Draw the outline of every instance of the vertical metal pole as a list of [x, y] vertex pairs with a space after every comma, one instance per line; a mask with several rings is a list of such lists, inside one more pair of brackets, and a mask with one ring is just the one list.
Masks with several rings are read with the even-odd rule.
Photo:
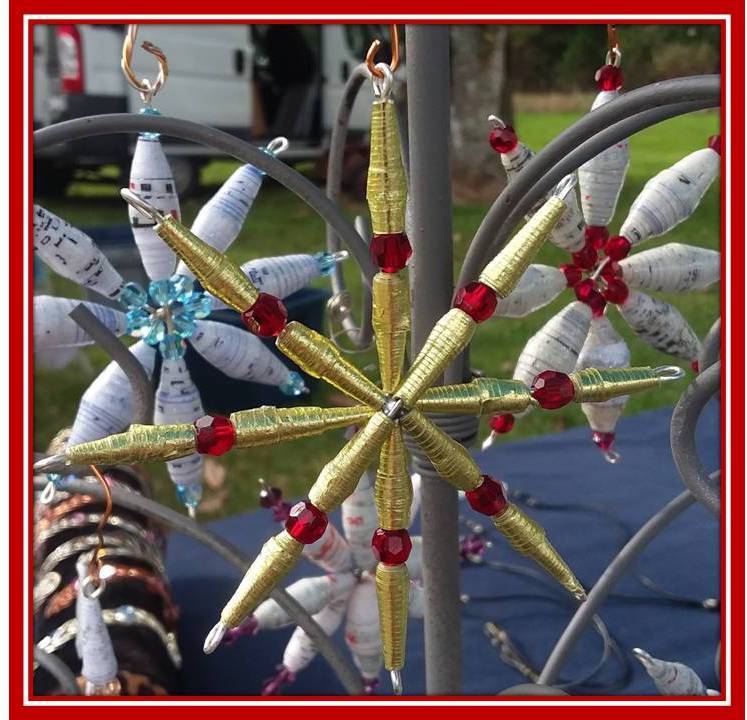
[[[408, 114], [410, 165], [411, 240], [413, 256], [410, 272], [412, 283], [412, 355], [419, 351], [435, 323], [449, 309], [453, 288], [451, 189], [449, 155], [450, 100], [449, 29], [446, 25], [409, 25], [406, 29]], [[423, 575], [426, 601], [425, 630], [426, 686], [428, 694], [453, 695], [461, 692], [461, 645], [459, 595], [458, 525], [457, 493], [428, 466], [420, 467], [422, 478], [422, 495]]]

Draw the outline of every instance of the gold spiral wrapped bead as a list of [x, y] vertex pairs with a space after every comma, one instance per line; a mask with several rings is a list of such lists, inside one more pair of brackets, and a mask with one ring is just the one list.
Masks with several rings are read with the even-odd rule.
[[458, 489], [466, 492], [476, 489], [482, 482], [482, 476], [479, 468], [466, 448], [447, 435], [417, 410], [412, 410], [401, 421], [403, 427], [420, 446], [437, 472], [446, 480]]
[[66, 459], [73, 464], [94, 464], [109, 465], [119, 463], [130, 463], [177, 459], [196, 452], [196, 438], [193, 424], [155, 425], [145, 425], [133, 424], [126, 432], [67, 447], [65, 453]]
[[229, 628], [237, 627], [270, 593], [280, 581], [293, 567], [302, 553], [304, 546], [283, 530], [264, 544], [259, 554], [246, 572], [239, 586], [223, 609], [221, 615], [221, 621]]
[[408, 528], [410, 521], [410, 510], [413, 498], [413, 487], [407, 467], [406, 454], [401, 429], [395, 425], [381, 448], [375, 484], [375, 500], [380, 527], [389, 530]]
[[344, 358], [339, 350], [328, 338], [296, 321], [288, 323], [277, 337], [276, 346], [308, 374], [321, 379], [334, 386], [359, 402], [377, 407], [383, 404], [384, 396], [380, 389], [354, 366]]
[[368, 172], [366, 196], [370, 211], [373, 234], [403, 233], [405, 228], [406, 182], [401, 156], [399, 133], [394, 103], [390, 100], [373, 102], [370, 131], [370, 160]]
[[338, 507], [354, 490], [361, 476], [373, 461], [394, 425], [393, 421], [379, 411], [354, 435], [338, 453], [322, 470], [309, 492], [309, 501], [324, 512], [330, 512]]
[[410, 328], [410, 314], [409, 291], [406, 279], [400, 274], [379, 272], [374, 277], [372, 285], [372, 321], [376, 342], [382, 388], [386, 394], [391, 392], [400, 384], [406, 351], [407, 334]]
[[412, 408], [420, 397], [436, 380], [469, 343], [475, 331], [476, 323], [471, 317], [458, 308], [453, 308], [437, 322], [409, 370], [405, 380], [395, 393], [404, 403], [406, 407]]
[[430, 388], [423, 395], [416, 404], [417, 409], [425, 413], [454, 413], [474, 415], [521, 412], [533, 402], [528, 388], [522, 381], [490, 378], [477, 378], [468, 383]]
[[506, 538], [516, 551], [529, 557], [553, 577], [570, 593], [579, 600], [585, 599], [586, 595], [584, 590], [572, 571], [552, 545], [547, 539], [544, 528], [528, 516], [513, 503], [509, 503], [508, 507], [502, 513], [491, 518], [494, 525]]
[[328, 430], [350, 426], [365, 422], [374, 412], [370, 407], [358, 405], [353, 407], [334, 407], [328, 408], [299, 406], [301, 407], [279, 408], [272, 406], [265, 406], [233, 413], [230, 418], [236, 430], [236, 438], [235, 447], [252, 447], [277, 443], [320, 434]]
[[637, 367], [635, 368], [615, 368], [599, 369], [589, 368], [571, 373], [570, 378], [573, 383], [575, 391], [574, 400], [579, 403], [584, 402], [598, 402], [621, 396], [643, 391], [660, 385], [662, 380], [651, 367]]
[[172, 217], [167, 217], [155, 226], [155, 231], [189, 268], [195, 275], [205, 289], [241, 314], [253, 305], [259, 294], [258, 290], [237, 265], [220, 252], [203, 241]]
[[566, 209], [566, 205], [557, 197], [551, 196], [487, 266], [480, 275], [479, 280], [495, 290], [499, 298], [505, 298], [516, 286], [519, 280], [534, 259], [539, 250]]
[[379, 562], [376, 569], [376, 588], [379, 612], [380, 630], [384, 665], [387, 670], [398, 670], [404, 666], [408, 614], [409, 594], [409, 573], [405, 564], [397, 565], [388, 565]]

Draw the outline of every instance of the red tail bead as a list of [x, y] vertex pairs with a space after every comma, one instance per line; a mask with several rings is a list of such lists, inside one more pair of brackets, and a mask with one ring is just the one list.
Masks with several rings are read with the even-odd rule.
[[623, 84], [623, 74], [621, 68], [607, 64], [598, 69], [595, 75], [596, 84], [598, 89], [602, 91], [610, 91], [619, 90]]
[[504, 154], [513, 150], [518, 145], [518, 137], [512, 126], [506, 126], [502, 127], [495, 127], [491, 129], [489, 136], [489, 141], [492, 149], [499, 153]]
[[596, 289], [594, 281], [589, 278], [576, 285], [574, 289], [577, 299], [590, 307], [593, 317], [600, 317], [605, 311], [606, 301], [600, 292]]
[[629, 253], [631, 248], [631, 244], [629, 240], [623, 236], [614, 236], [607, 241], [604, 249], [605, 253], [610, 259], [618, 261], [624, 259]]
[[373, 261], [384, 273], [396, 273], [404, 268], [412, 254], [412, 249], [409, 241], [405, 233], [383, 234], [373, 235], [369, 250]]
[[582, 281], [583, 275], [582, 269], [573, 264], [563, 264], [558, 267], [564, 273], [568, 287], [573, 287]]
[[615, 433], [611, 432], [605, 432], [593, 431], [592, 436], [592, 440], [597, 447], [604, 452], [609, 451], [614, 443], [615, 439]]
[[508, 503], [503, 486], [489, 475], [482, 475], [483, 481], [478, 487], [473, 490], [465, 492], [465, 496], [472, 509], [479, 513], [490, 516], [500, 515], [508, 507]]
[[609, 280], [622, 277], [622, 269], [619, 263], [613, 260], [609, 259], [602, 267], [600, 274], [604, 280]]
[[568, 374], [550, 370], [542, 372], [535, 377], [531, 387], [531, 394], [543, 409], [559, 409], [572, 401], [576, 392]]
[[691, 361], [691, 368], [694, 373], [697, 374], [699, 373], [699, 360], [696, 358]]
[[614, 304], [623, 304], [628, 297], [629, 293], [628, 285], [621, 280], [615, 278], [607, 280], [607, 286], [603, 294], [605, 300]]
[[593, 247], [587, 245], [579, 251], [572, 253], [573, 264], [582, 269], [590, 270], [594, 268], [597, 262], [598, 256], [597, 250]]
[[260, 292], [254, 304], [241, 315], [242, 321], [247, 329], [254, 334], [264, 337], [277, 337], [287, 324], [287, 310], [282, 300], [270, 294]]
[[492, 431], [498, 434], [504, 434], [508, 433], [513, 429], [515, 422], [515, 417], [511, 414], [503, 414], [499, 415], [493, 415], [489, 421], [489, 425]]
[[194, 421], [196, 441], [196, 448], [198, 453], [219, 456], [229, 451], [234, 445], [236, 438], [236, 432], [231, 420], [223, 416], [211, 415], [206, 415]]
[[306, 545], [313, 543], [320, 539], [326, 530], [328, 523], [327, 515], [308, 501], [301, 501], [290, 509], [288, 518], [285, 523], [285, 528], [290, 535], [299, 542]]
[[496, 292], [490, 287], [481, 282], [470, 282], [456, 293], [454, 300], [454, 307], [459, 308], [473, 319], [475, 322], [480, 323], [492, 317], [496, 309], [498, 301]]
[[708, 147], [716, 152], [721, 155], [721, 135], [714, 135], [709, 137], [708, 142]]
[[586, 245], [592, 247], [596, 250], [600, 250], [602, 248], [609, 237], [609, 233], [606, 226], [587, 226], [585, 230], [585, 241]]
[[372, 539], [372, 550], [377, 560], [387, 565], [402, 565], [408, 558], [412, 548], [412, 543], [408, 531], [404, 529], [390, 530], [379, 528], [374, 532]]

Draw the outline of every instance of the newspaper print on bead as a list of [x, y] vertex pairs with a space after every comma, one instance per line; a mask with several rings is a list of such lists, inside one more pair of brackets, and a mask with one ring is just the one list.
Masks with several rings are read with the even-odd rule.
[[557, 268], [539, 264], [531, 264], [515, 288], [507, 297], [499, 301], [494, 315], [500, 317], [523, 317], [532, 313], [551, 302], [565, 289], [567, 283], [564, 273]]
[[629, 286], [637, 289], [670, 293], [682, 293], [703, 290], [717, 282], [720, 277], [720, 253], [713, 250], [676, 243], [670, 243], [635, 254], [620, 261], [622, 278]]

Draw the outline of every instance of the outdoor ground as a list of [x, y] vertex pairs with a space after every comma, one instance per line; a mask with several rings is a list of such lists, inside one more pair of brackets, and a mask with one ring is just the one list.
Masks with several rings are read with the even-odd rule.
[[[342, 446], [342, 435], [334, 432], [322, 437], [295, 442], [292, 453], [284, 446], [238, 451], [219, 459], [227, 474], [220, 490], [207, 490], [216, 508], [209, 514], [214, 516], [238, 512], [256, 505], [258, 477], [283, 488], [289, 496], [303, 495], [325, 462]], [[311, 252], [324, 248], [324, 227], [320, 219], [295, 196], [276, 185], [267, 182], [230, 256], [240, 262], [257, 257], [295, 252]], [[705, 144], [708, 136], [718, 132], [718, 114], [705, 112], [674, 119], [636, 135], [631, 141], [631, 165], [612, 228], [618, 228], [635, 196], [652, 175]], [[107, 361], [96, 349], [86, 351], [68, 367], [60, 371], [38, 370], [35, 374], [35, 449], [43, 449], [58, 430], [72, 423], [81, 394]], [[566, 290], [558, 300], [526, 319], [494, 320], [481, 326], [471, 349], [472, 366], [495, 377], [510, 377], [517, 357], [528, 338], [554, 313], [573, 298]], [[126, 223], [126, 211], [115, 186], [80, 183], [75, 184], [65, 200], [36, 199], [72, 223], [81, 225]], [[719, 243], [719, 193], [717, 183], [709, 191], [693, 217], [663, 238], [648, 242], [643, 249], [665, 242], [674, 241], [718, 249]], [[555, 412], [535, 412], [517, 422], [514, 431], [499, 442], [557, 431], [586, 422], [578, 406], [574, 405]], [[538, 149], [579, 117], [579, 113], [517, 114], [516, 127], [526, 144]], [[719, 314], [719, 286], [705, 292], [662, 298], [676, 305], [702, 338]], [[458, 267], [487, 207], [461, 204], [454, 209], [454, 255]], [[182, 204], [183, 219], [189, 224], [208, 195], [236, 166], [230, 161], [216, 161], [206, 168], [203, 178], [205, 196]], [[652, 349], [632, 335], [613, 309], [611, 319], [630, 344], [634, 365], [672, 364], [673, 359]], [[655, 392], [632, 397], [625, 412], [629, 414], [674, 403], [685, 386], [672, 383]], [[176, 507], [172, 489], [162, 464], [148, 467], [154, 478], [158, 499]], [[556, 265], [566, 260], [566, 254], [551, 246], [544, 248], [537, 261]], [[55, 278], [51, 290], [59, 295], [78, 296], [77, 287]], [[356, 363], [375, 376], [374, 353], [363, 354]], [[346, 277], [355, 298], [360, 281], [350, 260]], [[310, 401], [323, 405], [333, 401], [331, 394], [321, 389]], [[365, 210], [362, 204], [346, 203], [351, 217]], [[213, 475], [215, 484], [220, 486], [220, 472]], [[488, 432], [484, 423], [481, 438]]]

